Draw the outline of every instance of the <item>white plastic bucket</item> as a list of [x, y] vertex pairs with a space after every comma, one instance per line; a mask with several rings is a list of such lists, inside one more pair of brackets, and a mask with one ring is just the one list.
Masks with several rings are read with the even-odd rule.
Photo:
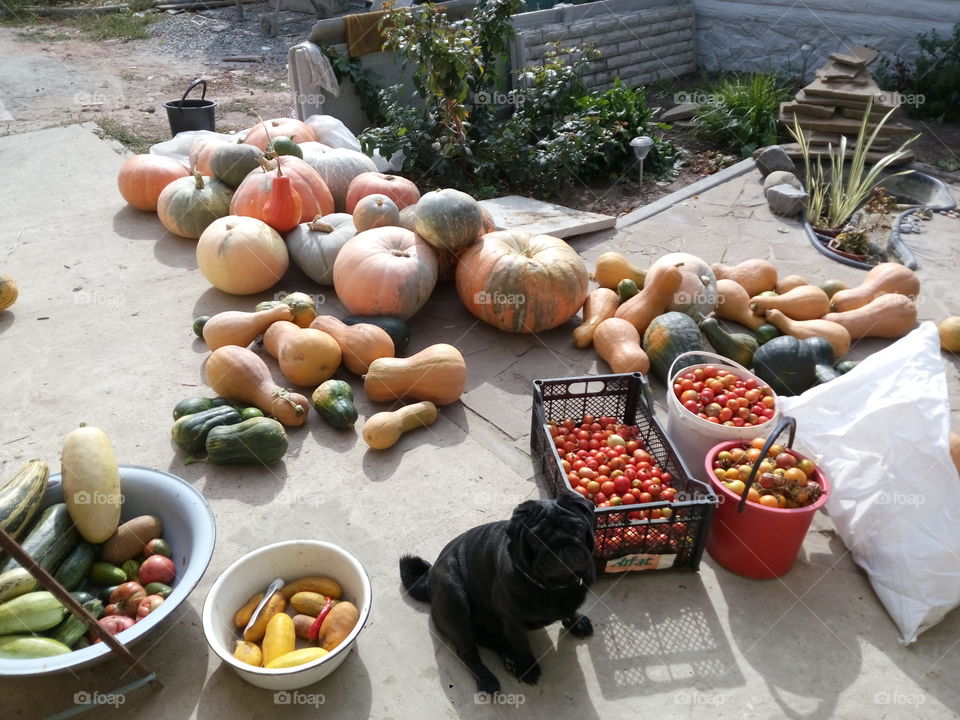
[[[668, 410], [667, 433], [674, 447], [684, 460], [692, 475], [709, 484], [709, 478], [703, 476], [705, 457], [712, 448], [723, 442], [750, 440], [757, 437], [766, 437], [777, 425], [781, 417], [780, 403], [775, 393], [774, 416], [762, 424], [745, 427], [727, 426], [706, 421], [683, 407], [672, 388], [677, 376], [710, 365], [722, 365], [728, 367], [730, 373], [742, 379], [755, 379], [761, 386], [767, 384], [741, 365], [721, 355], [704, 351], [692, 351], [680, 354], [671, 365], [667, 375], [669, 379], [666, 402]], [[709, 358], [712, 362], [685, 366], [673, 373], [677, 362], [690, 356]]]

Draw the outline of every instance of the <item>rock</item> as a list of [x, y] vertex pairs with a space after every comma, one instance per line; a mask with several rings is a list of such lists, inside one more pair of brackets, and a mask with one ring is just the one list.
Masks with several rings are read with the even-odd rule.
[[700, 108], [700, 104], [692, 102], [685, 102], [679, 104], [672, 108], [663, 112], [658, 121], [665, 122], [674, 122], [680, 120], [684, 120], [692, 118]]
[[781, 184], [770, 187], [766, 192], [766, 196], [771, 213], [785, 217], [794, 217], [800, 214], [808, 197], [807, 193], [788, 184]]
[[804, 189], [801, 183], [794, 173], [781, 170], [776, 170], [767, 175], [763, 182], [764, 192], [777, 185], [784, 184], [790, 185], [799, 190]]
[[766, 178], [771, 172], [779, 170], [790, 172], [794, 172], [795, 167], [793, 162], [781, 146], [775, 145], [765, 149], [757, 156], [756, 161], [757, 167], [760, 172], [762, 177]]

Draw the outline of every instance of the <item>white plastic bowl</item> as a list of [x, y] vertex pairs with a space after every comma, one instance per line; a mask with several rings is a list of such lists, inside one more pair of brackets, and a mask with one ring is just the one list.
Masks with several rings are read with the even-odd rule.
[[[204, 634], [211, 648], [246, 681], [256, 686], [273, 690], [295, 690], [314, 683], [332, 673], [346, 658], [367, 620], [371, 608], [372, 594], [369, 578], [361, 563], [350, 553], [336, 545], [322, 541], [292, 540], [265, 546], [244, 555], [227, 568], [212, 586], [205, 600], [202, 617]], [[338, 582], [342, 587], [343, 599], [353, 602], [359, 612], [358, 622], [346, 639], [336, 648], [320, 659], [293, 668], [275, 669], [258, 668], [234, 659], [233, 654], [240, 634], [233, 624], [233, 616], [253, 595], [264, 592], [272, 581], [278, 576], [288, 583], [307, 576], [326, 576]]]
[[[162, 604], [146, 618], [116, 636], [127, 647], [146, 636], [184, 601], [202, 577], [212, 556], [216, 533], [215, 521], [207, 502], [199, 492], [179, 477], [159, 470], [135, 466], [120, 465], [122, 503], [121, 522], [146, 513], [161, 518], [163, 538], [170, 544], [177, 570], [172, 592]], [[40, 675], [77, 669], [98, 663], [112, 656], [110, 648], [101, 642], [68, 654], [36, 659], [0, 659], [0, 676]], [[63, 501], [63, 491], [58, 474], [52, 476], [44, 497], [43, 507]]]

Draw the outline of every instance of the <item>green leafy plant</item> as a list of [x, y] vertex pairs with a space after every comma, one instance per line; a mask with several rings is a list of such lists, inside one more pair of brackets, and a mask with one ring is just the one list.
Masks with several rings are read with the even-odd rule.
[[753, 74], [747, 76], [737, 75], [723, 79], [705, 92], [707, 99], [695, 116], [700, 134], [730, 151], [746, 157], [759, 147], [775, 144], [777, 140], [779, 105], [789, 97], [789, 90], [776, 74]]
[[338, 83], [342, 83], [345, 77], [351, 81], [360, 103], [362, 109], [371, 123], [377, 124], [385, 120], [380, 101], [380, 91], [376, 73], [364, 68], [359, 59], [342, 55], [326, 44], [317, 43], [321, 50], [329, 59]]
[[895, 90], [906, 97], [903, 103], [908, 114], [915, 117], [954, 120], [960, 119], [960, 23], [956, 23], [948, 37], [941, 37], [935, 29], [929, 33], [922, 33], [917, 36], [919, 52], [912, 66], [897, 54], [893, 60], [884, 57], [876, 77], [882, 86]]

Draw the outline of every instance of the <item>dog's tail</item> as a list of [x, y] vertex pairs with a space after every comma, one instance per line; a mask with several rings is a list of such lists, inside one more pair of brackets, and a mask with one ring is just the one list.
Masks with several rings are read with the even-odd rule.
[[432, 565], [419, 557], [410, 555], [403, 555], [399, 561], [399, 565], [402, 584], [414, 599], [425, 602], [430, 602], [430, 592], [428, 578], [428, 573]]

